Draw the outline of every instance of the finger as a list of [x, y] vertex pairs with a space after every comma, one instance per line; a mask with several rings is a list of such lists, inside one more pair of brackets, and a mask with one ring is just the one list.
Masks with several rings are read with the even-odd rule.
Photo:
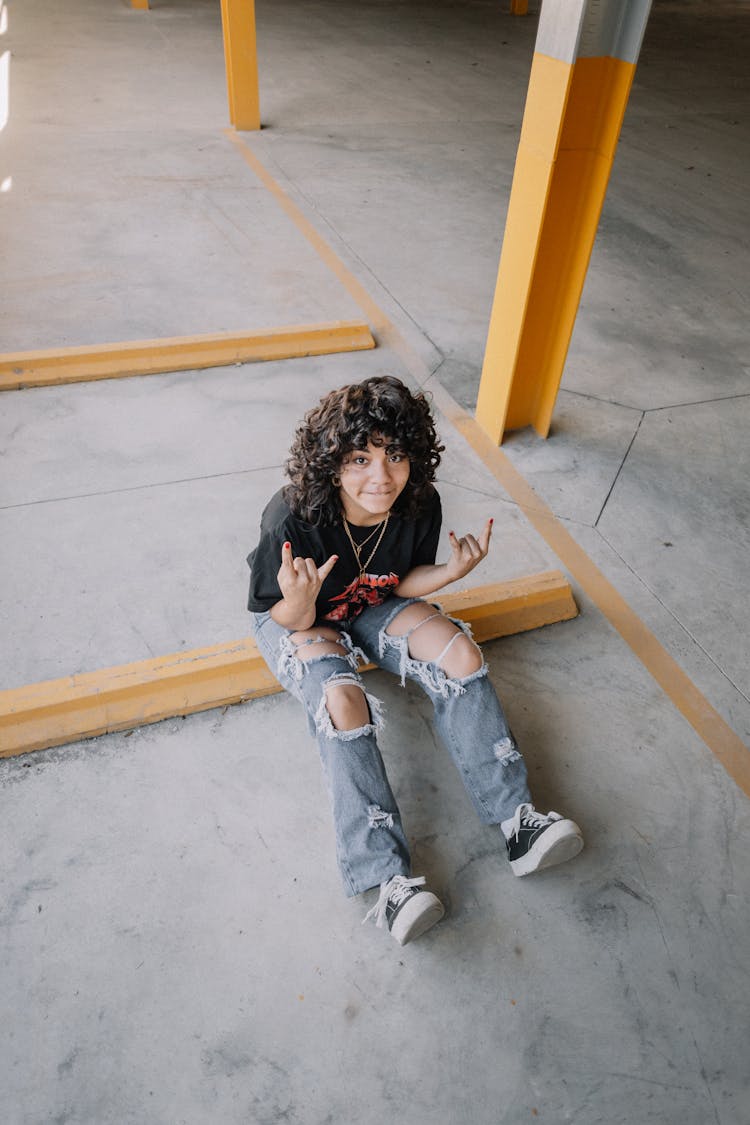
[[459, 557], [462, 553], [462, 545], [463, 541], [457, 538], [454, 531], [449, 531], [449, 543], [455, 555]]
[[291, 543], [287, 541], [282, 545], [281, 558], [281, 566], [287, 570], [294, 570], [292, 551]]
[[317, 581], [318, 569], [313, 558], [306, 558], [297, 560], [300, 564], [299, 573], [305, 576], [312, 581]]
[[466, 559], [467, 557], [472, 560], [481, 558], [481, 553], [477, 541], [472, 535], [468, 535], [459, 539], [455, 535], [455, 533], [449, 532], [450, 540], [457, 558]]
[[324, 581], [338, 560], [338, 555], [333, 554], [317, 571], [320, 581]]
[[478, 541], [484, 555], [486, 555], [488, 551], [494, 521], [491, 517], [487, 522], [479, 537]]

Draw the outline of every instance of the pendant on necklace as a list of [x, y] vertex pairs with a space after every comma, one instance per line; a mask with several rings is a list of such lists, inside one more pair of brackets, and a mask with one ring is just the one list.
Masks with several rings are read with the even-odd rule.
[[[357, 582], [358, 586], [365, 582], [367, 567], [371, 564], [386, 532], [390, 516], [388, 511], [382, 524], [377, 526], [358, 547], [355, 542], [345, 516], [343, 518], [344, 529], [353, 551], [359, 570]], [[380, 528], [375, 545], [368, 558], [363, 562], [361, 557], [362, 549], [369, 542]]]

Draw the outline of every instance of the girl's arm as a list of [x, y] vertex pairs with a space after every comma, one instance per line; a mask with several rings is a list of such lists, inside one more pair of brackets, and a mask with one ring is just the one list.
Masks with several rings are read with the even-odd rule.
[[487, 556], [492, 529], [493, 519], [489, 519], [483, 530], [477, 538], [470, 534], [458, 539], [453, 531], [448, 534], [452, 553], [448, 562], [442, 564], [422, 565], [413, 568], [400, 581], [396, 591], [399, 597], [420, 597], [434, 592], [463, 577], [476, 567]]

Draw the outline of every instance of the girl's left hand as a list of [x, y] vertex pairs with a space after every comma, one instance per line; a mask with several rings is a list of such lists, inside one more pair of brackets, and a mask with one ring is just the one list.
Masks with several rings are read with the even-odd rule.
[[491, 517], [478, 537], [469, 534], [458, 539], [453, 531], [449, 532], [449, 540], [453, 555], [446, 565], [451, 582], [463, 577], [476, 567], [487, 555], [494, 521]]

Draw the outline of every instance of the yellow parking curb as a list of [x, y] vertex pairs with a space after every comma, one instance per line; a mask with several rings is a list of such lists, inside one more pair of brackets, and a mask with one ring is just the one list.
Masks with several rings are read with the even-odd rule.
[[[0, 757], [8, 757], [72, 742], [254, 698], [281, 690], [250, 638], [44, 682], [0, 692]], [[559, 571], [551, 571], [442, 596], [440, 602], [445, 612], [469, 623], [478, 642], [574, 618], [578, 612], [569, 583]]]
[[32, 387], [197, 369], [257, 361], [277, 360], [375, 348], [375, 343], [367, 323], [359, 321], [336, 321], [326, 323], [279, 327], [247, 333], [223, 333], [20, 352], [0, 355], [0, 390], [16, 390]]

